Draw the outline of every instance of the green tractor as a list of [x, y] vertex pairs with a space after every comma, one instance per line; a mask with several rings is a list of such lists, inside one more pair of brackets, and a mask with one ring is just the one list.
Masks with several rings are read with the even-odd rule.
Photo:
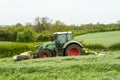
[[82, 54], [82, 46], [79, 42], [75, 41], [72, 40], [72, 32], [56, 32], [52, 37], [52, 41], [51, 42], [47, 42], [36, 46], [36, 49], [35, 54], [37, 58], [54, 57], [55, 56], [78, 56]]

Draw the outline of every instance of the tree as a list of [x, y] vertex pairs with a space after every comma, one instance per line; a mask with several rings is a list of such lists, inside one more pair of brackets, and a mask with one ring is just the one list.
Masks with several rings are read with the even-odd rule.
[[18, 27], [23, 26], [21, 23], [18, 23], [14, 26]]
[[48, 17], [44, 17], [40, 18], [41, 17], [36, 17], [35, 19], [35, 23], [34, 28], [35, 32], [39, 32], [37, 33], [44, 31], [45, 30], [49, 30], [51, 26], [51, 21]]
[[25, 28], [21, 23], [17, 23], [15, 26], [15, 27], [18, 32], [23, 32]]
[[64, 23], [58, 20], [58, 21], [55, 22], [52, 26], [52, 30], [53, 32], [60, 31], [68, 31], [69, 30], [68, 26]]

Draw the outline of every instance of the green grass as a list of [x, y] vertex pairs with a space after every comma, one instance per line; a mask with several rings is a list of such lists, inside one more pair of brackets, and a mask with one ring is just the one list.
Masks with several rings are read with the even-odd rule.
[[14, 42], [12, 42], [2, 41], [0, 41], [0, 45], [6, 44], [10, 44]]
[[120, 31], [114, 31], [110, 32], [104, 32], [94, 33], [86, 34], [78, 36], [77, 35], [74, 39], [78, 41], [82, 41], [87, 44], [100, 44], [105, 46], [109, 46], [116, 43], [120, 43]]
[[0, 80], [119, 80], [120, 78], [120, 51], [110, 51], [106, 52], [103, 53], [107, 54], [103, 56], [93, 55], [86, 56], [72, 57], [58, 57], [42, 59], [33, 59], [21, 61], [15, 62], [11, 59], [13, 58], [6, 58], [0, 59]]

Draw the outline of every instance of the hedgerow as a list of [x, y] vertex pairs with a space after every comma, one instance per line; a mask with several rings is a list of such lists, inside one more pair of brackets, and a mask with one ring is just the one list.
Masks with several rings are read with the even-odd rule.
[[[30, 50], [34, 52], [35, 51], [35, 47], [34, 46], [38, 44], [41, 44], [43, 42], [40, 42], [36, 43], [14, 43], [4, 44], [0, 44], [0, 58], [9, 57], [13, 57], [11, 56], [17, 55], [21, 53], [26, 51], [30, 51]], [[120, 50], [120, 43], [116, 43], [107, 47], [100, 44], [84, 44], [83, 42], [83, 47], [86, 48], [90, 49], [91, 50]]]
[[34, 51], [35, 51], [34, 45], [35, 46], [37, 44], [42, 44], [40, 43], [28, 43], [30, 44], [26, 43], [11, 43], [7, 44], [0, 44], [0, 58], [7, 57], [9, 57], [20, 54], [21, 53], [27, 51], [31, 51], [29, 50]]
[[115, 43], [111, 45], [109, 47], [110, 50], [120, 50], [120, 43]]
[[83, 44], [84, 47], [90, 49], [95, 50], [99, 50], [106, 49], [106, 47], [100, 44]]

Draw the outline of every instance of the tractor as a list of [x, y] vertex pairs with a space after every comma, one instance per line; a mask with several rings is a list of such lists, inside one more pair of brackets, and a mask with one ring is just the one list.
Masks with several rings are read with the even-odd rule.
[[42, 44], [36, 46], [36, 51], [33, 53], [35, 54], [37, 58], [44, 58], [48, 57], [61, 56], [77, 56], [82, 55], [82, 48], [83, 48], [81, 44], [82, 43], [80, 43], [76, 41], [72, 40], [72, 32], [55, 32], [52, 37], [52, 41], [50, 42], [46, 42]]

